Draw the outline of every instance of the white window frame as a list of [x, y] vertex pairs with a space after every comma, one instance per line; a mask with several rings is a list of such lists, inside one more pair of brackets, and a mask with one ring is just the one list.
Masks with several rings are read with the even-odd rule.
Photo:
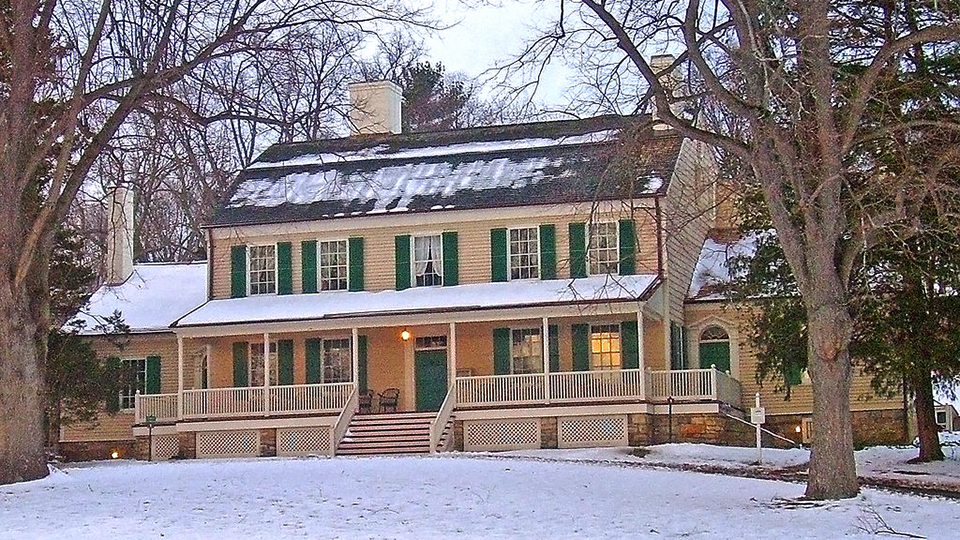
[[[410, 253], [410, 283], [411, 287], [427, 287], [442, 286], [445, 280], [443, 272], [443, 235], [441, 231], [434, 233], [430, 233], [410, 235], [410, 243], [409, 247]], [[439, 283], [425, 284], [417, 284], [417, 277], [416, 266], [417, 264], [416, 251], [415, 247], [417, 238], [435, 238], [439, 238], [440, 255], [439, 256], [440, 265], [439, 269], [434, 265], [434, 275], [438, 276]]]
[[[136, 393], [144, 394], [145, 390], [147, 374], [147, 361], [145, 357], [143, 358], [124, 358], [120, 360], [121, 373], [125, 375], [131, 372], [133, 377], [132, 384], [127, 384], [119, 390], [119, 404], [121, 410], [131, 410], [135, 408]], [[139, 366], [130, 366], [134, 363], [138, 363], [143, 366], [141, 370]]]
[[[594, 222], [588, 222], [587, 227], [587, 276], [602, 275], [619, 275], [620, 267], [620, 234], [618, 221], [598, 221]], [[615, 232], [615, 246], [611, 247], [600, 248], [595, 245], [597, 243], [594, 238], [594, 230], [603, 225], [612, 225]], [[616, 272], [602, 271], [599, 267], [601, 263], [597, 255], [602, 248], [604, 251], [613, 250], [613, 259]], [[609, 260], [603, 264], [610, 264]], [[594, 264], [598, 266], [594, 270]]]
[[[264, 386], [264, 380], [254, 381], [255, 354], [260, 360], [260, 370], [265, 372], [263, 353], [264, 345], [262, 341], [258, 343], [249, 343], [247, 367], [248, 379], [248, 385], [251, 387], [257, 387]], [[278, 363], [278, 352], [277, 341], [272, 340], [269, 345], [270, 349], [270, 385], [274, 386], [278, 385], [279, 374]]]
[[[510, 374], [537, 374], [543, 373], [543, 339], [542, 328], [538, 327], [523, 327], [519, 328], [511, 328], [510, 333]], [[531, 346], [534, 354], [522, 355], [515, 354], [515, 336], [518, 332], [522, 335], [535, 335], [540, 337], [539, 342]], [[517, 361], [521, 359], [532, 359], [533, 371], [522, 371], [518, 373], [517, 369]]]
[[[542, 274], [542, 256], [540, 248], [540, 229], [538, 225], [507, 228], [507, 276], [509, 281], [534, 280], [540, 279]], [[536, 240], [534, 241], [536, 262], [535, 268], [536, 272], [536, 276], [524, 276], [514, 277], [514, 242], [511, 235], [515, 231], [522, 231], [524, 230], [533, 230], [536, 236]], [[518, 266], [519, 273], [522, 274], [524, 269], [528, 270], [535, 267], [529, 264], [525, 266]], [[516, 257], [530, 257], [532, 253], [517, 253]], [[530, 240], [518, 240], [517, 242], [525, 242], [529, 244]]]
[[[252, 296], [273, 295], [277, 294], [278, 286], [278, 278], [277, 243], [271, 244], [262, 244], [248, 245], [246, 250], [247, 254], [247, 291], [248, 295]], [[269, 247], [273, 247], [273, 290], [265, 292], [254, 292], [253, 287], [254, 283], [252, 277], [254, 271], [252, 267], [252, 254], [253, 248]], [[269, 284], [269, 281], [264, 283]]]
[[[352, 337], [339, 337], [337, 338], [325, 338], [321, 340], [321, 382], [326, 383], [353, 382], [354, 376], [353, 372], [352, 349]], [[346, 344], [345, 348], [337, 346], [337, 350], [345, 350], [345, 364], [341, 358], [341, 365], [335, 366], [329, 361], [333, 357], [328, 355], [332, 350], [328, 350], [328, 344], [333, 344], [335, 343], [341, 345]], [[347, 378], [339, 377], [335, 378], [327, 375], [336, 367], [346, 374]]]
[[[349, 243], [349, 239], [333, 239], [329, 240], [317, 240], [316, 262], [317, 270], [317, 292], [331, 292], [348, 291], [350, 284], [350, 266]], [[335, 289], [324, 289], [323, 267], [322, 260], [323, 254], [322, 245], [327, 244], [340, 243], [341, 241], [344, 246], [345, 260], [344, 287]]]
[[[940, 426], [946, 427], [947, 421], [947, 410], [940, 410], [935, 412], [935, 423]], [[942, 421], [941, 419], [942, 416]]]
[[[590, 324], [590, 347], [589, 364], [591, 370], [608, 371], [620, 370], [623, 369], [623, 340], [622, 331], [620, 325], [615, 323]], [[610, 334], [616, 334], [616, 350], [613, 350], [614, 341]], [[609, 343], [609, 350], [606, 351], [602, 350], [604, 342]], [[594, 345], [599, 342], [601, 350], [596, 351]], [[605, 358], [610, 358], [611, 362], [601, 362]], [[612, 360], [615, 356], [617, 360], [616, 364]], [[606, 338], [602, 337], [602, 334], [608, 334]]]

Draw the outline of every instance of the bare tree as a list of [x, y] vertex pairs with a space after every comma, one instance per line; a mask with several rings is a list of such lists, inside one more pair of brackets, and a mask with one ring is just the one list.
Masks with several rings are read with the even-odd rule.
[[315, 24], [346, 32], [374, 32], [393, 22], [424, 24], [423, 12], [405, 6], [401, 1], [203, 0], [199, 2], [110, 0], [93, 3], [74, 0], [13, 0], [0, 8], [0, 220], [5, 224], [0, 233], [0, 387], [0, 484], [47, 475], [42, 447], [41, 366], [49, 320], [47, 275], [54, 229], [62, 222], [91, 168], [119, 135], [136, 135], [123, 129], [132, 113], [158, 114], [174, 100], [168, 89], [190, 76], [201, 78], [206, 69], [229, 62], [250, 51], [266, 50], [298, 28]]
[[[960, 33], [960, 14], [956, 3], [800, 0], [773, 3], [743, 0], [669, 2], [657, 0], [559, 0], [547, 3], [559, 14], [552, 27], [529, 43], [525, 51], [499, 71], [504, 80], [521, 78], [516, 94], [529, 96], [546, 61], [562, 56], [574, 58], [587, 75], [580, 104], [608, 110], [642, 110], [649, 100], [659, 119], [687, 137], [706, 142], [744, 162], [759, 186], [802, 296], [809, 323], [810, 372], [814, 389], [813, 446], [806, 496], [817, 499], [851, 497], [858, 493], [849, 402], [852, 371], [849, 347], [854, 326], [849, 306], [853, 270], [864, 250], [893, 237], [911, 234], [919, 207], [930, 203], [948, 214], [955, 190], [943, 188], [941, 177], [957, 160], [956, 151], [943, 152], [938, 160], [913, 161], [894, 175], [875, 156], [875, 144], [914, 136], [919, 125], [905, 120], [902, 114], [876, 114], [877, 110], [903, 107], [888, 96], [922, 75], [912, 60], [920, 51], [928, 55], [956, 46]], [[662, 70], [652, 69], [649, 54], [668, 51], [681, 53], [674, 65]], [[740, 131], [733, 132], [704, 121], [703, 110], [716, 110], [728, 125], [732, 118]], [[924, 129], [958, 130], [957, 117], [922, 121]], [[663, 85], [662, 78], [686, 66], [688, 85]]]

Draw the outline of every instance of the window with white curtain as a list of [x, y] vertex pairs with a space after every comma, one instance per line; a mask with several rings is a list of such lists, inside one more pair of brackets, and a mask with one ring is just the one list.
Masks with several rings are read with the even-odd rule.
[[539, 244], [537, 227], [509, 229], [509, 261], [510, 279], [534, 279], [539, 278]]
[[319, 287], [321, 291], [344, 290], [348, 289], [348, 249], [346, 239], [336, 241], [321, 241], [318, 245], [318, 253]]
[[261, 245], [248, 247], [249, 287], [249, 295], [266, 294], [272, 294], [276, 293], [276, 281], [277, 277], [276, 266], [276, 245]]
[[598, 222], [589, 224], [589, 243], [588, 247], [589, 275], [610, 274], [617, 274], [619, 270], [619, 255], [618, 222]]
[[442, 238], [440, 234], [428, 236], [419, 236], [413, 237], [413, 253], [412, 262], [415, 286], [426, 286], [443, 285]]
[[[258, 387], [264, 385], [265, 364], [264, 357], [264, 346], [262, 342], [260, 343], [250, 343], [249, 348], [248, 363], [249, 383], [251, 387]], [[277, 344], [274, 340], [269, 346], [270, 352], [270, 385], [277, 385], [278, 381], [278, 365]]]
[[512, 374], [543, 373], [543, 345], [540, 328], [524, 328], [522, 329], [512, 329], [511, 334], [511, 368]]

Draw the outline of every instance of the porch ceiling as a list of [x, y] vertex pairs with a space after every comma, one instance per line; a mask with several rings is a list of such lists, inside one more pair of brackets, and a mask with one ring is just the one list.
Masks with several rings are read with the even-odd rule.
[[624, 276], [597, 276], [586, 278], [538, 281], [523, 281], [471, 284], [445, 287], [422, 287], [396, 291], [364, 292], [330, 292], [311, 294], [257, 296], [209, 301], [172, 324], [176, 328], [189, 328], [278, 322], [314, 321], [437, 313], [455, 313], [493, 310], [609, 303], [646, 300], [660, 282], [655, 274]]

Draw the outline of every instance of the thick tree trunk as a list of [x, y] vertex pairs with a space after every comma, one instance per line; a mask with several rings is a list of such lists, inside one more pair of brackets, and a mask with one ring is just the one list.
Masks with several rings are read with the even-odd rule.
[[814, 397], [812, 425], [812, 446], [808, 480], [805, 496], [812, 499], [837, 499], [855, 497], [859, 491], [853, 448], [852, 419], [849, 400], [852, 377], [852, 366], [849, 350], [852, 322], [848, 313], [840, 304], [821, 304], [819, 309], [808, 312], [810, 351], [810, 372]]
[[945, 460], [939, 439], [938, 428], [935, 417], [935, 406], [931, 381], [929, 377], [925, 378], [919, 376], [907, 382], [913, 392], [919, 440], [919, 457], [912, 461], [919, 462]]
[[36, 479], [48, 475], [43, 446], [42, 379], [40, 368], [40, 353], [36, 340], [38, 333], [32, 306], [25, 292], [12, 289], [9, 276], [1, 276], [0, 281], [0, 484]]

